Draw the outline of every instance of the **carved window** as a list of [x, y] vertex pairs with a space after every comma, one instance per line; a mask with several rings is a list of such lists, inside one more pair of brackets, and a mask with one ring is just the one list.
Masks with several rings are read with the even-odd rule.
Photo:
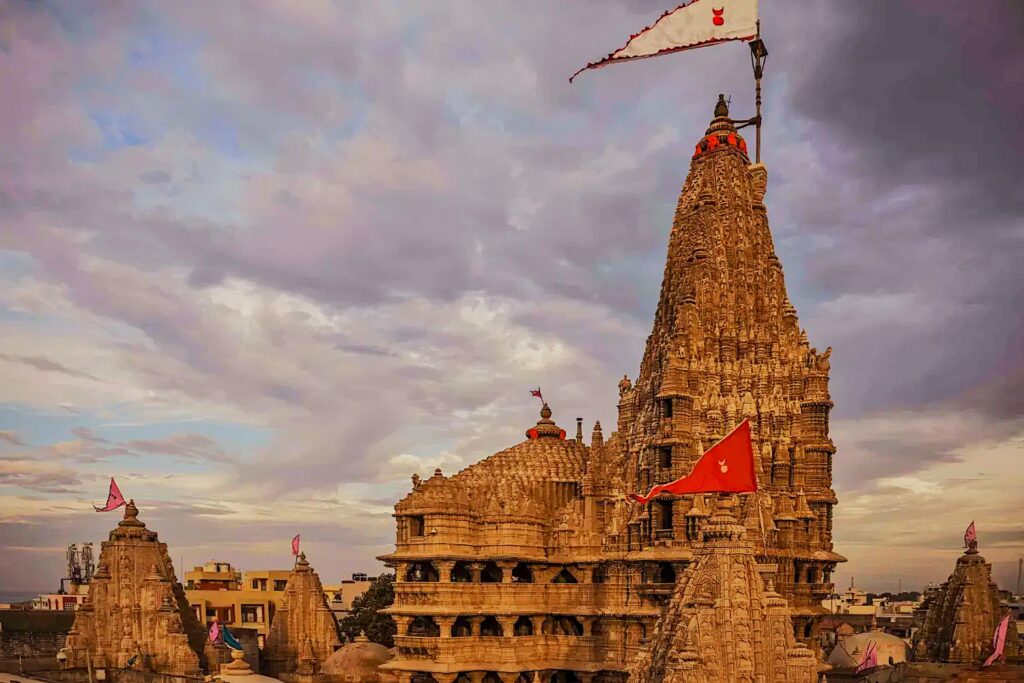
[[517, 620], [514, 626], [514, 636], [533, 636], [533, 624], [531, 618], [524, 616], [520, 616]]
[[661, 400], [661, 412], [663, 418], [673, 418], [673, 404], [671, 398]]
[[676, 573], [670, 562], [662, 562], [658, 564], [657, 583], [670, 584], [674, 584], [676, 580]]
[[670, 469], [672, 466], [672, 450], [671, 446], [663, 446], [658, 448], [658, 454], [659, 466], [664, 469]]
[[424, 536], [425, 522], [423, 515], [417, 515], [408, 517], [409, 531], [410, 537], [420, 537]]
[[241, 613], [242, 623], [255, 623], [262, 622], [262, 605], [246, 604], [241, 605]]
[[480, 636], [497, 637], [501, 637], [503, 634], [503, 630], [501, 625], [494, 616], [488, 616], [482, 620], [480, 628]]
[[440, 629], [434, 619], [430, 617], [419, 616], [412, 620], [408, 628], [408, 635], [412, 636], [429, 637], [439, 637], [440, 633]]
[[502, 570], [493, 562], [488, 562], [481, 572], [481, 583], [501, 583], [502, 579]]
[[669, 500], [670, 501], [657, 501], [659, 529], [673, 529], [673, 501]]
[[528, 564], [519, 562], [512, 570], [512, 581], [522, 583], [534, 583], [534, 578], [533, 572]]
[[472, 582], [472, 573], [468, 563], [464, 562], [456, 562], [451, 571], [450, 578], [450, 582]]
[[452, 637], [465, 637], [472, 636], [472, 622], [466, 617], [460, 616], [455, 621], [452, 627], [451, 634]]

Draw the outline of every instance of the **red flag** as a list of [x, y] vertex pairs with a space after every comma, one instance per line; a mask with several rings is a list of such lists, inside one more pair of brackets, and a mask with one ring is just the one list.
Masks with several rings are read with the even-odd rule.
[[113, 478], [111, 477], [107, 501], [104, 507], [93, 506], [95, 511], [100, 512], [104, 512], [111, 511], [121, 506], [127, 504], [117, 485]]
[[538, 397], [543, 403], [543, 398], [541, 392], [539, 385], [536, 390], [530, 390], [531, 396]]
[[977, 539], [976, 530], [974, 521], [973, 520], [967, 529], [966, 529], [964, 537], [964, 548], [970, 548], [972, 544], [977, 544]]
[[986, 660], [983, 665], [983, 669], [994, 663], [997, 659], [1003, 655], [1010, 617], [1009, 612], [999, 623], [993, 637], [993, 645], [994, 651]]
[[219, 638], [221, 633], [219, 624], [216, 618], [211, 625], [209, 631], [208, 635], [211, 642], [217, 642]]
[[745, 419], [730, 433], [706, 452], [695, 464], [689, 475], [667, 484], [654, 486], [646, 496], [634, 493], [629, 496], [640, 503], [646, 503], [660, 493], [685, 494], [716, 492], [736, 493], [757, 491], [757, 485], [749, 422]]
[[293, 556], [299, 556], [300, 536], [302, 534], [296, 534], [291, 542], [291, 549]]
[[859, 673], [868, 669], [877, 667], [877, 645], [874, 641], [870, 641], [861, 661], [853, 673]]

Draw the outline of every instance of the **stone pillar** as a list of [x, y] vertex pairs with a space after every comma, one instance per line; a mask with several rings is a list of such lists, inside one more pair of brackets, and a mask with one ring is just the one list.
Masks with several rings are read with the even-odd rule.
[[482, 683], [486, 672], [480, 671], [472, 671], [468, 673], [471, 683]]
[[582, 683], [592, 683], [596, 678], [596, 672], [581, 672], [577, 671], [576, 674], [580, 679]]
[[593, 627], [596, 622], [596, 618], [592, 616], [577, 616], [576, 618], [579, 620], [583, 628], [583, 636], [593, 636]]
[[498, 677], [502, 683], [514, 683], [518, 680], [519, 672], [495, 672]]
[[455, 617], [447, 616], [435, 616], [434, 618], [440, 629], [440, 637], [444, 638], [448, 638], [452, 637], [452, 628], [456, 619]]
[[394, 562], [395, 574], [395, 582], [402, 582], [406, 581], [406, 578], [409, 567], [409, 563], [405, 562]]
[[411, 683], [412, 679], [413, 672], [409, 671], [400, 670], [396, 672], [398, 683]]
[[451, 572], [456, 562], [449, 560], [434, 560], [433, 564], [437, 570], [439, 575], [439, 582], [451, 582]]
[[503, 637], [514, 637], [514, 625], [517, 620], [517, 616], [498, 616], [497, 619], [502, 628]]
[[480, 616], [472, 616], [467, 618], [470, 624], [471, 634], [474, 636], [479, 636], [482, 624], [484, 617]]
[[406, 636], [408, 633], [408, 627], [412, 621], [412, 617], [403, 615], [391, 615], [396, 624], [396, 633], [400, 636]]
[[533, 628], [533, 634], [536, 636], [542, 635], [542, 627], [545, 616], [541, 615], [528, 616], [531, 621]]
[[481, 575], [483, 570], [485, 566], [485, 563], [479, 562], [472, 562], [469, 566], [472, 573], [472, 582], [476, 584], [481, 583]]
[[514, 561], [501, 561], [496, 563], [502, 572], [502, 583], [512, 583], [512, 571], [518, 563]]
[[597, 565], [592, 563], [587, 563], [578, 565], [580, 569], [581, 579], [579, 582], [589, 584], [593, 583], [593, 576]]

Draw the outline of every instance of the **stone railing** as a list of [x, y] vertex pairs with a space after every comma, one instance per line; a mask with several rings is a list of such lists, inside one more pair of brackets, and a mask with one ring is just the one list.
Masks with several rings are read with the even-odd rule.
[[598, 670], [602, 668], [623, 670], [628, 663], [624, 658], [635, 656], [636, 648], [609, 647], [602, 636], [543, 636], [440, 638], [405, 636], [395, 636], [395, 642], [401, 660], [427, 660], [441, 667], [450, 664], [468, 665], [484, 661], [489, 669], [509, 669], [520, 667], [531, 669], [571, 669]]
[[587, 614], [609, 607], [607, 599], [617, 594], [602, 584], [474, 583], [432, 583], [396, 582], [395, 586], [395, 602], [390, 612], [431, 613], [442, 607], [446, 613], [491, 615], [528, 613]]

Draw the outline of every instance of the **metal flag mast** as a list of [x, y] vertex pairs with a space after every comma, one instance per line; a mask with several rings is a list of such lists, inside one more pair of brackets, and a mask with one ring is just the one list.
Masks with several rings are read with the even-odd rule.
[[746, 120], [734, 120], [733, 124], [740, 124], [735, 127], [740, 129], [749, 125], [755, 125], [756, 129], [755, 154], [755, 163], [761, 163], [761, 126], [762, 122], [761, 107], [762, 100], [761, 89], [761, 82], [764, 67], [768, 53], [763, 40], [760, 37], [760, 19], [756, 23], [756, 36], [749, 44], [751, 55], [751, 61], [755, 82], [755, 116]]

